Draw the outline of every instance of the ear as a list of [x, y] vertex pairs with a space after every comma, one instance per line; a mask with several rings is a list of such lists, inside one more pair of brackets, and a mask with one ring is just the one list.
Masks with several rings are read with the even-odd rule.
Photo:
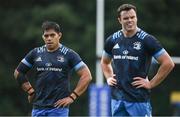
[[44, 35], [42, 35], [43, 41], [44, 39]]
[[122, 18], [118, 17], [118, 20], [121, 25], [121, 19]]
[[59, 33], [59, 37], [61, 38], [62, 37], [62, 33], [60, 31]]

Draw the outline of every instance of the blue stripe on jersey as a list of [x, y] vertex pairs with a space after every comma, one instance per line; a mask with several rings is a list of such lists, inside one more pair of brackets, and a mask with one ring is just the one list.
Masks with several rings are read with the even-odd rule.
[[21, 62], [25, 64], [26, 65], [31, 68], [32, 67], [32, 63], [31, 65], [28, 61], [27, 62], [24, 58]]
[[147, 33], [141, 30], [139, 33], [137, 33], [138, 38], [142, 39], [146, 38], [144, 37], [147, 36]]
[[157, 58], [156, 59], [160, 56], [165, 52], [167, 51], [163, 48], [162, 49], [154, 54], [153, 57]]
[[113, 56], [109, 54], [106, 52], [104, 50], [102, 56], [108, 58], [110, 58], [111, 60], [112, 57]]
[[60, 51], [65, 54], [67, 53], [68, 49], [66, 47], [62, 47], [61, 49], [60, 47]]
[[82, 66], [85, 66], [85, 63], [82, 61], [80, 62], [74, 67], [75, 71], [79, 70]]
[[46, 47], [45, 49], [46, 45], [44, 45], [42, 46], [37, 48], [37, 53], [41, 53], [46, 51]]
[[121, 31], [117, 31], [119, 32], [115, 32], [112, 37], [114, 38], [112, 39], [115, 39], [121, 36]]

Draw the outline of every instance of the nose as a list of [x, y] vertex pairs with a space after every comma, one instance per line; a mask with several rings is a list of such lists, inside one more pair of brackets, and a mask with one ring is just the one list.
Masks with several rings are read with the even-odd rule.
[[51, 36], [47, 36], [46, 39], [46, 41], [50, 41], [52, 39]]
[[48, 35], [47, 40], [51, 40], [51, 36], [49, 36]]
[[129, 23], [131, 21], [133, 20], [130, 18], [128, 18]]

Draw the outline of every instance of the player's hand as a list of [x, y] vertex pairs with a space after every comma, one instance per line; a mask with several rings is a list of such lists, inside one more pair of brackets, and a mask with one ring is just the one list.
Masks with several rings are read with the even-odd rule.
[[28, 102], [31, 103], [32, 103], [33, 99], [34, 99], [35, 93], [31, 94], [33, 95], [28, 95]]
[[131, 84], [137, 88], [140, 88], [151, 89], [151, 85], [149, 80], [150, 79], [146, 78], [147, 79], [139, 77], [134, 77], [133, 80], [134, 80]]
[[67, 98], [59, 99], [54, 105], [54, 107], [58, 107], [57, 108], [61, 107], [65, 107], [69, 105], [75, 101], [73, 100], [69, 97], [65, 97]]
[[108, 85], [113, 86], [117, 85], [117, 81], [114, 77], [111, 77], [107, 78], [107, 83]]

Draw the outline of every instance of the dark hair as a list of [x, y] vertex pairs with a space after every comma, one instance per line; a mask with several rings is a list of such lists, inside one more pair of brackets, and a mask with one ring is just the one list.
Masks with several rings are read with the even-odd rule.
[[128, 11], [132, 9], [134, 9], [135, 12], [137, 12], [136, 7], [134, 5], [130, 4], [123, 4], [122, 6], [121, 4], [117, 10], [117, 14], [119, 18], [122, 11]]
[[60, 27], [56, 22], [50, 21], [46, 21], [42, 23], [42, 29], [44, 34], [44, 31], [46, 31], [50, 29], [52, 29], [56, 32], [58, 33], [61, 32]]

